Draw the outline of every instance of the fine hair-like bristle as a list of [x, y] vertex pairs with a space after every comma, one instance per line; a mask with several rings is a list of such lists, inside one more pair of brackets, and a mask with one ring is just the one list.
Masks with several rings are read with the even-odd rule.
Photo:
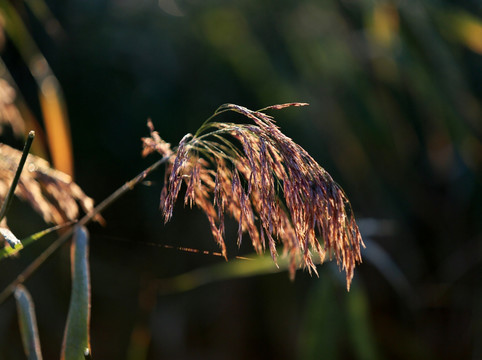
[[[252, 111], [238, 105], [224, 104], [201, 127], [194, 136], [186, 135], [174, 151], [161, 139], [150, 123], [151, 137], [144, 139], [144, 153], [158, 151], [164, 156], [169, 153], [170, 161], [166, 168], [165, 183], [161, 196], [161, 207], [165, 222], [170, 220], [182, 183], [186, 185], [184, 203], [198, 206], [207, 216], [213, 236], [220, 247], [223, 255], [227, 257], [224, 236], [224, 215], [228, 214], [238, 222], [238, 246], [242, 243], [243, 233], [247, 233], [257, 254], [268, 248], [276, 264], [278, 243], [283, 244], [283, 253], [290, 257], [290, 274], [293, 279], [298, 265], [306, 267], [310, 271], [317, 272], [312, 253], [318, 253], [321, 263], [327, 258], [335, 258], [338, 264], [346, 273], [347, 288], [349, 289], [356, 264], [361, 262], [360, 247], [364, 245], [350, 205], [345, 194], [332, 178], [304, 149], [282, 133], [272, 118], [261, 111], [282, 109], [289, 106], [305, 106], [304, 102], [270, 106], [260, 111]], [[214, 121], [217, 116], [228, 111], [239, 113], [250, 119], [252, 124], [243, 124]]]

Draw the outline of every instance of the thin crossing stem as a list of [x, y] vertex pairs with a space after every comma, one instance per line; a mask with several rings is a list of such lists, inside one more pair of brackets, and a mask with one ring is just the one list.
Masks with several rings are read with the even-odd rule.
[[27, 138], [18, 167], [13, 180], [0, 211], [0, 222], [4, 218], [12, 201], [15, 190], [18, 183], [24, 166], [30, 150], [33, 141], [35, 136], [35, 131], [30, 131]]
[[73, 234], [76, 226], [85, 226], [98, 216], [109, 206], [119, 199], [123, 195], [134, 188], [137, 185], [148, 175], [167, 161], [170, 157], [166, 156], [156, 162], [119, 188], [98, 205], [94, 209], [79, 220], [75, 226], [70, 228], [68, 231], [58, 238], [46, 249], [26, 268], [0, 293], [0, 304], [4, 302], [14, 291], [17, 285], [24, 283], [46, 260], [70, 238]]

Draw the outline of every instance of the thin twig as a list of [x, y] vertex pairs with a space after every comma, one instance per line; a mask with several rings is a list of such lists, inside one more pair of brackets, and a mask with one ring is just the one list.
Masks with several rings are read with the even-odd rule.
[[[159, 160], [148, 168], [143, 171], [131, 180], [127, 182], [94, 208], [93, 211], [85, 215], [75, 226], [83, 226], [87, 224], [123, 195], [134, 188], [138, 184], [148, 175], [168, 160], [168, 155]], [[13, 292], [18, 284], [25, 282], [43, 263], [49, 257], [72, 236], [75, 227], [73, 227], [56, 240], [27, 267], [23, 272], [18, 275], [16, 279], [5, 288], [0, 294], [0, 304], [2, 304]]]
[[30, 131], [27, 138], [22, 154], [17, 170], [4, 202], [0, 211], [0, 222], [4, 218], [7, 212], [13, 198], [14, 193], [22, 172], [25, 163], [35, 136], [35, 131]]

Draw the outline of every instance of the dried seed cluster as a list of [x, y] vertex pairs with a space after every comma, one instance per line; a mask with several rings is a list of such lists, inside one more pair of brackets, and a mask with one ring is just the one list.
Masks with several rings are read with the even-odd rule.
[[[281, 132], [271, 116], [265, 115], [264, 110], [307, 105], [302, 102], [272, 106], [260, 111], [252, 111], [237, 105], [227, 104], [222, 106], [202, 126], [194, 136], [189, 134], [183, 138], [173, 153], [149, 123], [151, 138], [144, 138], [144, 154], [157, 151], [164, 156], [169, 155], [170, 160], [166, 169], [165, 184], [161, 194], [161, 206], [165, 222], [169, 221], [182, 184], [187, 185], [183, 203], [197, 206], [206, 214], [214, 237], [226, 258], [224, 214], [232, 216], [238, 223], [238, 245], [242, 241], [243, 233], [248, 233], [255, 250], [260, 253], [268, 247], [274, 262], [277, 257], [277, 242], [283, 243], [283, 251], [290, 259], [290, 273], [293, 278], [299, 263], [316, 273], [312, 252], [317, 253], [322, 263], [326, 257], [334, 258], [346, 273], [347, 287], [349, 288], [356, 263], [361, 263], [360, 247], [363, 243], [348, 200], [342, 189], [335, 183], [331, 177], [306, 151]], [[239, 113], [252, 120], [253, 124], [242, 124], [214, 121], [217, 116], [228, 111]]]
[[[85, 194], [77, 184], [73, 182], [69, 176], [59, 171], [52, 169], [47, 161], [33, 155], [29, 155], [16, 189], [16, 194], [21, 198], [29, 202], [34, 209], [39, 213], [47, 223], [61, 224], [67, 221], [77, 219], [79, 210], [77, 201], [86, 213], [93, 210], [93, 200]], [[0, 204], [2, 203], [10, 187], [21, 157], [21, 152], [6, 145], [0, 143]]]

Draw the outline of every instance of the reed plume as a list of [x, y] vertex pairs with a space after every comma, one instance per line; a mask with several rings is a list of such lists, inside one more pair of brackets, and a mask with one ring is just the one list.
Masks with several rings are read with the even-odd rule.
[[[151, 136], [143, 139], [144, 155], [157, 151], [163, 156], [169, 156], [164, 179], [164, 185], [161, 195], [161, 208], [165, 223], [170, 220], [183, 183], [185, 184], [184, 205], [196, 205], [206, 214], [214, 238], [226, 258], [224, 214], [232, 216], [238, 223], [237, 244], [241, 245], [244, 232], [248, 234], [257, 253], [262, 253], [268, 248], [275, 263], [278, 256], [277, 243], [283, 244], [283, 254], [290, 259], [290, 275], [293, 279], [298, 266], [302, 266], [317, 274], [313, 253], [318, 254], [320, 262], [334, 257], [339, 265], [346, 273], [347, 288], [349, 289], [356, 264], [361, 262], [360, 248], [363, 244], [350, 204], [345, 194], [332, 178], [304, 149], [282, 133], [272, 117], [263, 111], [280, 109], [290, 106], [305, 106], [304, 102], [271, 106], [258, 111], [252, 111], [239, 105], [227, 104], [220, 107], [200, 128], [195, 135], [187, 134], [174, 150], [160, 137], [149, 120]], [[239, 113], [251, 120], [251, 124], [214, 121], [218, 116], [227, 112]]]

